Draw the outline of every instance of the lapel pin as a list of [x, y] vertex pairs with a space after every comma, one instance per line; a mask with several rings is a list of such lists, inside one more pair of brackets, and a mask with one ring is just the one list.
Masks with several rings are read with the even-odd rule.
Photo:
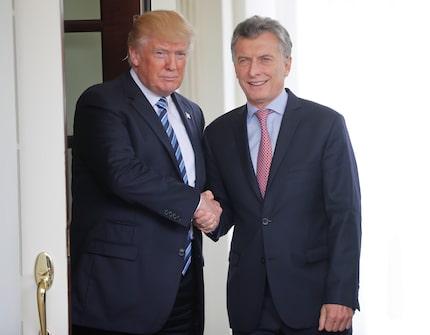
[[191, 115], [187, 112], [185, 112], [185, 115], [187, 119], [191, 119]]

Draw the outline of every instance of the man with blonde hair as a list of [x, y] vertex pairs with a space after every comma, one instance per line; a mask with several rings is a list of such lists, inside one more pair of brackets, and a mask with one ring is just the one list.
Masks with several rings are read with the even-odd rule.
[[[193, 35], [193, 29], [185, 19], [175, 11], [163, 11], [146, 12], [136, 19], [129, 34], [128, 45], [128, 59], [131, 69], [111, 82], [96, 85], [86, 90], [77, 101], [74, 128], [71, 241], [71, 281], [73, 335], [129, 334], [184, 335], [201, 335], [203, 331], [203, 313], [202, 232], [215, 230], [222, 210], [209, 191], [202, 192], [205, 182], [205, 170], [201, 144], [204, 120], [200, 107], [175, 91], [182, 83], [187, 58]], [[205, 228], [198, 229], [191, 224], [197, 209], [205, 214]]]

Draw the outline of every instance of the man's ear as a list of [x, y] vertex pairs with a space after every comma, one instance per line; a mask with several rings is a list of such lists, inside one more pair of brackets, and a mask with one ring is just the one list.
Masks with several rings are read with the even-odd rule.
[[284, 74], [286, 78], [288, 76], [291, 69], [292, 57], [290, 56], [285, 62], [285, 67], [284, 72], [285, 70]]
[[139, 55], [135, 47], [129, 47], [128, 55], [130, 64], [135, 67], [139, 65]]

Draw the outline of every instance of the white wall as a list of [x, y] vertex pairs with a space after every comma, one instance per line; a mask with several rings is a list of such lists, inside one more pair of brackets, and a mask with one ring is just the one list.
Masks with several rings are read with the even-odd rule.
[[[179, 9], [195, 28], [196, 34], [195, 44], [187, 66], [187, 76], [181, 88], [181, 92], [199, 104], [203, 110], [207, 124], [217, 116], [225, 112], [225, 106], [228, 102], [233, 100], [233, 91], [231, 90], [233, 78], [228, 78], [228, 70], [230, 63], [224, 62], [225, 36], [229, 34], [229, 16], [230, 8], [226, 1], [198, 0], [193, 1], [181, 0]], [[205, 320], [205, 335], [226, 335], [230, 333], [226, 307], [226, 289], [229, 241], [227, 237], [215, 243], [205, 236], [203, 243], [205, 264], [204, 268], [205, 282], [205, 305], [206, 309]]]

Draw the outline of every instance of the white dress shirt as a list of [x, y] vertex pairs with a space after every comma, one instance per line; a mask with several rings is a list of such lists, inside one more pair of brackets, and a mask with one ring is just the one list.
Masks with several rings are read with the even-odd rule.
[[[176, 135], [183, 158], [185, 166], [189, 185], [193, 187], [195, 186], [196, 173], [195, 168], [195, 158], [194, 151], [181, 117], [177, 108], [170, 95], [164, 98], [166, 98], [168, 104], [167, 113], [168, 119]], [[161, 97], [157, 95], [144, 86], [139, 79], [136, 73], [131, 68], [130, 74], [145, 96], [153, 107], [156, 114], [158, 109], [156, 104]]]

